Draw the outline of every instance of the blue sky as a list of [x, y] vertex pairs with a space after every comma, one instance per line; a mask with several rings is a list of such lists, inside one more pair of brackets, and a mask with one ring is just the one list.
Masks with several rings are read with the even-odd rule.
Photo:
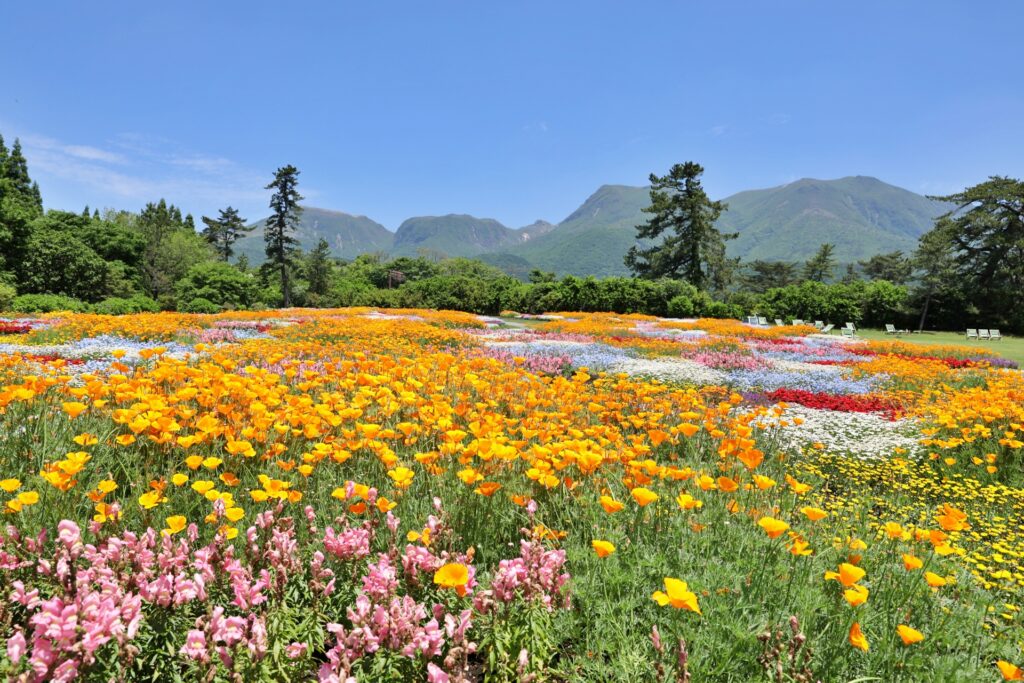
[[277, 166], [292, 163], [301, 169], [300, 186], [310, 204], [369, 216], [394, 229], [406, 216], [468, 213], [519, 226], [538, 218], [561, 221], [602, 183], [644, 184], [649, 173], [692, 158], [706, 166], [705, 185], [713, 197], [808, 178], [872, 175], [921, 193], [950, 192], [994, 174], [1024, 176], [1024, 51], [1020, 39], [1024, 2], [755, 0], [744, 2], [555, 1], [267, 2], [7, 2], [1, 10], [4, 64], [0, 78], [0, 132], [8, 142], [20, 135], [48, 207], [80, 210], [83, 205], [136, 209], [162, 196], [198, 216], [231, 203], [252, 220], [267, 214], [265, 186]]

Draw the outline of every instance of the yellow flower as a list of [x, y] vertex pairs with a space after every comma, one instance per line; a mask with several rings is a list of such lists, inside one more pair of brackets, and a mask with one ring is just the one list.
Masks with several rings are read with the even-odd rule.
[[166, 500], [159, 491], [149, 491], [139, 496], [138, 499], [139, 504], [145, 509], [151, 509], [162, 502], [165, 502]]
[[455, 589], [460, 596], [465, 595], [469, 576], [468, 567], [460, 563], [449, 563], [440, 567], [435, 573], [433, 578], [433, 582], [440, 587]]
[[233, 522], [237, 522], [244, 517], [244, 510], [239, 507], [230, 507], [225, 510], [225, 516], [229, 521]]
[[770, 539], [775, 539], [790, 528], [789, 524], [781, 520], [766, 516], [761, 518], [758, 522], [758, 525], [763, 529]]
[[605, 512], [611, 514], [615, 513], [623, 509], [624, 504], [607, 495], [602, 495], [600, 498], [600, 503]]
[[178, 515], [166, 517], [167, 528], [163, 530], [165, 534], [175, 534], [184, 530], [187, 524], [186, 516]]
[[397, 467], [387, 472], [388, 476], [394, 481], [396, 487], [403, 489], [408, 488], [411, 484], [415, 474], [411, 469], [404, 467]]
[[696, 594], [690, 591], [686, 582], [675, 578], [665, 577], [664, 581], [665, 591], [655, 591], [652, 595], [652, 599], [662, 606], [670, 605], [678, 609], [684, 609], [701, 614]]
[[849, 604], [854, 608], [863, 604], [868, 600], [869, 592], [867, 588], [858, 584], [855, 584], [844, 591], [844, 597]]
[[97, 488], [100, 491], [105, 494], [110, 493], [118, 488], [116, 483], [112, 480], [103, 480], [98, 483]]
[[935, 589], [948, 585], [947, 584], [949, 580], [930, 571], [925, 573], [924, 577], [927, 585]]
[[858, 622], [854, 622], [850, 629], [848, 638], [851, 645], [865, 652], [869, 651], [869, 644], [866, 638], [862, 632]]
[[829, 515], [825, 510], [816, 507], [808, 506], [800, 508], [800, 512], [813, 522], [823, 519]]
[[599, 558], [604, 558], [610, 555], [616, 551], [616, 547], [610, 542], [601, 540], [592, 540], [592, 547]]
[[640, 507], [644, 507], [658, 500], [659, 496], [649, 489], [642, 487], [638, 487], [631, 490], [631, 494], [633, 498]]
[[22, 485], [21, 481], [15, 478], [3, 479], [5, 480], [0, 481], [0, 489], [8, 493], [11, 493], [18, 489]]
[[911, 554], [903, 554], [902, 559], [906, 570], [909, 571], [920, 569], [924, 566], [922, 560]]
[[188, 475], [181, 473], [175, 473], [171, 479], [172, 483], [176, 486], [182, 486], [188, 482]]
[[39, 494], [34, 491], [26, 491], [18, 494], [17, 499], [18, 502], [23, 505], [33, 505], [39, 502]]
[[78, 416], [87, 409], [87, 405], [80, 402], [63, 402], [62, 406], [64, 411], [73, 419]]
[[682, 493], [675, 499], [681, 509], [686, 510], [698, 509], [702, 507], [703, 504], [701, 500], [696, 499], [691, 495], [687, 493]]
[[842, 563], [839, 567], [839, 572], [826, 571], [825, 576], [825, 580], [837, 580], [844, 587], [848, 588], [863, 579], [866, 574], [864, 569], [848, 563]]
[[919, 631], [907, 625], [901, 624], [897, 626], [897, 632], [903, 643], [906, 646], [920, 642], [924, 639], [924, 635]]

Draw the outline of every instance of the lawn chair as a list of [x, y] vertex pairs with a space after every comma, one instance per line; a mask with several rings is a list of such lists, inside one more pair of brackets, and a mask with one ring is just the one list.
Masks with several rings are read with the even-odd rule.
[[824, 326], [824, 322], [819, 320], [815, 320], [817, 321], [814, 321], [814, 326], [819, 330], [821, 330]]
[[990, 340], [991, 338], [990, 331], [987, 329], [978, 329], [978, 336], [979, 340]]
[[855, 333], [854, 329], [850, 327], [841, 327], [841, 333], [843, 337], [853, 337]]
[[855, 336], [856, 334], [856, 328], [853, 322], [847, 322], [844, 328], [842, 329], [848, 329], [850, 332], [850, 336]]
[[990, 340], [996, 341], [997, 340], [1002, 340], [1003, 338], [999, 330], [997, 329], [992, 329], [988, 332], [990, 332]]
[[774, 321], [776, 326], [784, 326], [785, 324], [782, 319], [775, 318]]
[[820, 329], [820, 333], [823, 334], [831, 334], [832, 330], [834, 329], [834, 325], [833, 324], [829, 324]]
[[977, 329], [968, 328], [966, 331], [966, 339], [969, 340], [974, 339], [978, 339], [979, 337]]
[[895, 335], [899, 336], [905, 332], [903, 330], [899, 330], [892, 324], [885, 324], [885, 333], [888, 335]]
[[762, 326], [767, 326], [768, 322], [766, 318], [764, 317], [759, 317], [758, 320], [758, 324]]
[[800, 319], [793, 319], [792, 324], [792, 325], [796, 326], [798, 325], [802, 325], [804, 321]]

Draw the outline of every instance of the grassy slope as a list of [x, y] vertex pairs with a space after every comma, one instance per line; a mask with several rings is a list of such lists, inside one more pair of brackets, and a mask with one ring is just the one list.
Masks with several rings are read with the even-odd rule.
[[[1006, 358], [1017, 361], [1024, 367], [1024, 337], [1007, 337], [1000, 341], [990, 341], [966, 340], [964, 334], [952, 332], [925, 332], [921, 334], [906, 334], [898, 338], [902, 341], [918, 344], [930, 345], [947, 345], [951, 344], [990, 350]], [[893, 339], [893, 335], [887, 335], [882, 330], [863, 329], [858, 331], [859, 336], [868, 339]]]

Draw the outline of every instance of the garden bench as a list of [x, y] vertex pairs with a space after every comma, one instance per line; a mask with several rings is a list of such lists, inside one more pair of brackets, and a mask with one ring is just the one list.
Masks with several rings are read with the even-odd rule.
[[988, 329], [978, 329], [978, 336], [979, 340], [990, 340], [991, 338], [990, 333]]
[[989, 332], [990, 340], [1002, 340], [1003, 337], [998, 329], [991, 329]]
[[971, 339], [978, 339], [978, 330], [976, 329], [968, 328], [966, 331], [966, 339], [970, 340]]

